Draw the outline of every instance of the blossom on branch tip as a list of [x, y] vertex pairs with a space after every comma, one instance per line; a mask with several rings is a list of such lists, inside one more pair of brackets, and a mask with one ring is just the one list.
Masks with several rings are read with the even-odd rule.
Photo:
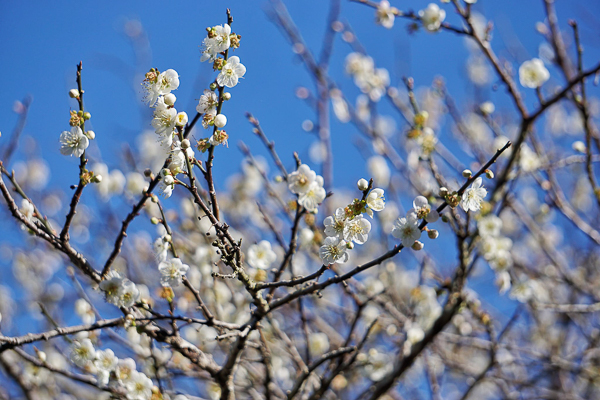
[[460, 204], [465, 212], [471, 211], [476, 212], [481, 208], [481, 203], [487, 194], [487, 190], [482, 187], [482, 178], [478, 177], [471, 185], [470, 187], [466, 189], [462, 196]]
[[376, 10], [376, 23], [379, 24], [388, 29], [390, 29], [393, 27], [395, 18], [394, 9], [387, 0], [381, 0]]
[[550, 74], [544, 65], [543, 61], [537, 58], [535, 58], [525, 62], [520, 66], [519, 71], [519, 79], [522, 86], [529, 88], [537, 88], [541, 86], [550, 78]]
[[444, 10], [440, 9], [438, 5], [434, 3], [430, 3], [427, 8], [418, 12], [420, 18], [425, 29], [430, 32], [436, 32], [440, 27], [445, 18], [446, 14]]
[[227, 24], [211, 27], [213, 28], [207, 28], [208, 33], [208, 37], [204, 38], [202, 45], [202, 51], [201, 62], [208, 61], [213, 61], [217, 58], [219, 54], [225, 51], [229, 48], [231, 43], [230, 41], [231, 27]]
[[217, 81], [218, 85], [222, 87], [225, 86], [231, 88], [237, 85], [239, 79], [245, 75], [246, 71], [246, 67], [240, 63], [239, 57], [235, 56], [229, 58], [226, 63], [217, 77]]
[[64, 155], [72, 156], [81, 157], [89, 145], [89, 140], [83, 133], [82, 129], [78, 126], [73, 126], [70, 131], [63, 131], [60, 136], [59, 141], [61, 145], [60, 152]]

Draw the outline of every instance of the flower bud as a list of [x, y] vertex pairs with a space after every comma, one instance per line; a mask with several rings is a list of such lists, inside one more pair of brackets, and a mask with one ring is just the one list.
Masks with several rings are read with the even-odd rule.
[[424, 248], [424, 244], [423, 243], [419, 241], [415, 241], [411, 247], [413, 250], [418, 251], [423, 249]]
[[487, 115], [492, 114], [495, 110], [495, 106], [492, 102], [486, 101], [480, 105], [480, 110], [483, 114]]
[[184, 139], [181, 143], [181, 148], [184, 149], [190, 148], [191, 145], [189, 140], [188, 139]]
[[76, 89], [71, 89], [69, 92], [69, 96], [72, 98], [79, 98], [80, 96], [80, 94], [78, 90]]
[[95, 138], [95, 132], [91, 130], [89, 130], [85, 132], [86, 137], [90, 140], [94, 140]]
[[226, 125], [227, 121], [227, 120], [226, 116], [222, 114], [219, 114], [215, 116], [214, 121], [214, 125], [218, 127], [218, 128], [222, 128]]
[[433, 229], [427, 231], [428, 237], [431, 239], [435, 239], [439, 237], [439, 232], [437, 230]]
[[93, 179], [92, 177], [92, 182], [97, 183], [103, 182], [102, 181], [103, 178], [102, 175], [94, 175]]
[[36, 349], [36, 354], [39, 360], [43, 362], [45, 362], [47, 358], [47, 357], [46, 353], [40, 350]]
[[361, 191], [364, 191], [368, 189], [368, 182], [366, 179], [362, 178], [357, 182], [358, 189]]
[[218, 83], [214, 82], [210, 84], [209, 87], [211, 91], [215, 91], [217, 88], [217, 84]]
[[164, 103], [169, 106], [173, 106], [174, 105], [176, 101], [176, 97], [174, 94], [170, 93], [164, 96]]
[[572, 144], [573, 151], [574, 150], [578, 152], [583, 153], [587, 152], [586, 151], [586, 147], [585, 144], [581, 141], [577, 141]]
[[448, 223], [449, 219], [446, 215], [442, 215], [441, 220], [443, 221], [441, 222]]
[[152, 194], [151, 199], [152, 202], [156, 204], [156, 202], [157, 204], [159, 200], [158, 198], [155, 194]]
[[164, 241], [167, 242], [171, 242], [172, 238], [171, 235], [167, 234], [164, 237]]
[[227, 92], [224, 92], [222, 96], [223, 100], [230, 100], [231, 98], [231, 93]]
[[464, 171], [463, 169], [462, 176], [466, 178], [470, 178], [472, 175], [472, 171], [468, 169], [465, 169]]
[[166, 185], [173, 185], [174, 183], [174, 179], [172, 175], [166, 175], [163, 180]]
[[346, 248], [349, 249], [353, 249], [354, 247], [354, 243], [352, 241], [348, 241], [347, 243], [346, 241]]
[[154, 217], [151, 218], [151, 222], [153, 225], [157, 225], [159, 222], [158, 218]]
[[488, 179], [492, 179], [494, 178], [494, 174], [491, 170], [487, 169], [485, 170], [485, 174]]
[[89, 112], [85, 112], [83, 115], [84, 120], [88, 120], [91, 119], [91, 114]]
[[439, 196], [443, 198], [445, 198], [448, 194], [448, 189], [445, 187], [441, 187], [439, 190]]
[[182, 127], [186, 125], [188, 121], [188, 116], [186, 112], [179, 112], [176, 117], [176, 125], [180, 127]]

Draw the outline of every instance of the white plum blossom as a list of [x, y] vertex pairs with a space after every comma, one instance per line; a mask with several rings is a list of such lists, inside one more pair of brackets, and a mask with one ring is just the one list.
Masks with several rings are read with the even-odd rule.
[[315, 212], [318, 208], [319, 204], [325, 200], [326, 196], [326, 192], [323, 186], [324, 183], [322, 178], [319, 174], [315, 179], [309, 186], [307, 191], [299, 195], [298, 202], [301, 206], [305, 207], [309, 212]]
[[398, 218], [395, 222], [394, 226], [391, 233], [395, 238], [400, 239], [403, 246], [406, 247], [412, 246], [421, 236], [422, 232], [419, 228], [419, 222], [415, 215], [409, 212], [406, 217]]
[[541, 166], [541, 162], [539, 158], [535, 152], [527, 145], [523, 145], [521, 148], [521, 152], [519, 160], [519, 165], [524, 172], [532, 172], [536, 170]]
[[420, 286], [414, 290], [411, 295], [411, 300], [414, 305], [415, 322], [425, 331], [429, 329], [442, 313], [442, 308], [437, 299], [436, 291], [433, 287], [425, 286]]
[[176, 116], [175, 120], [178, 127], [182, 127], [186, 125], [188, 121], [188, 116], [186, 112], [179, 112]]
[[166, 261], [170, 244], [169, 240], [167, 236], [163, 236], [156, 239], [153, 246], [157, 259], [159, 262], [164, 261]]
[[117, 271], [110, 271], [107, 277], [100, 283], [99, 287], [104, 293], [108, 302], [119, 307], [131, 307], [139, 298], [140, 293], [135, 284], [128, 279], [122, 277]]
[[225, 86], [231, 88], [237, 85], [239, 78], [243, 77], [246, 72], [246, 68], [240, 61], [239, 57], [233, 56], [228, 59], [217, 77], [217, 84], [222, 87]]
[[76, 300], [74, 309], [76, 314], [81, 318], [82, 322], [86, 324], [92, 324], [95, 320], [95, 315], [93, 310], [90, 304], [84, 299], [80, 298], [80, 299]]
[[82, 129], [78, 126], [73, 126], [70, 131], [63, 131], [60, 136], [59, 141], [61, 146], [60, 150], [61, 154], [70, 156], [81, 157], [89, 145], [89, 140], [83, 133]]
[[430, 3], [427, 8], [418, 12], [420, 18], [425, 29], [430, 32], [434, 32], [438, 31], [441, 25], [445, 18], [446, 14], [444, 10], [440, 9], [438, 5], [434, 3]]
[[218, 104], [218, 98], [216, 93], [210, 90], [205, 89], [202, 96], [200, 96], [199, 103], [196, 108], [197, 112], [203, 114], [208, 112], [214, 110], [216, 115], [216, 108]]
[[288, 175], [288, 186], [291, 192], [296, 194], [300, 194], [305, 193], [309, 190], [310, 185], [314, 182], [317, 176], [315, 172], [310, 169], [307, 164], [302, 164], [297, 170], [293, 172]]
[[177, 72], [173, 69], [169, 69], [159, 74], [157, 82], [158, 90], [159, 95], [164, 95], [169, 94], [172, 90], [176, 90], [179, 86], [180, 82], [179, 81], [179, 76]]
[[185, 264], [178, 258], [174, 258], [160, 263], [158, 268], [162, 276], [160, 281], [162, 286], [169, 286], [174, 287], [178, 286], [181, 281], [183, 276], [185, 275], [189, 268], [189, 266]]
[[470, 187], [466, 189], [462, 196], [462, 199], [460, 204], [465, 212], [471, 211], [476, 212], [481, 208], [481, 203], [487, 194], [487, 190], [482, 187], [482, 177], [476, 178]]
[[120, 293], [120, 306], [127, 308], [131, 307], [139, 300], [140, 294], [139, 290], [135, 284], [135, 283], [125, 278], [121, 286]]
[[499, 293], [502, 295], [506, 293], [511, 287], [511, 280], [509, 272], [505, 270], [501, 271], [500, 271], [496, 274], [496, 278], [495, 282], [496, 284], [499, 288]]
[[271, 264], [275, 261], [277, 257], [275, 252], [272, 249], [271, 243], [267, 240], [263, 240], [256, 244], [249, 247], [247, 253], [247, 260], [249, 265], [255, 268], [265, 270], [269, 268]]
[[115, 375], [119, 383], [125, 384], [131, 380], [133, 374], [136, 370], [136, 365], [135, 361], [131, 358], [127, 358], [125, 359], [119, 359], [116, 367], [115, 368]]
[[502, 221], [497, 215], [491, 214], [487, 216], [480, 219], [477, 223], [479, 234], [483, 237], [497, 237], [500, 233], [502, 226]]
[[170, 147], [173, 141], [173, 134], [177, 121], [177, 110], [173, 108], [169, 108], [159, 101], [155, 109], [151, 123], [154, 128], [157, 135], [159, 135], [159, 140], [163, 146]]
[[[27, 221], [32, 222], [35, 211], [33, 204], [27, 199], [22, 199], [21, 204], [21, 206], [19, 210], [24, 217]], [[25, 224], [21, 224], [21, 228], [24, 230], [28, 229], [26, 225]]]
[[381, 0], [376, 10], [376, 23], [377, 23], [390, 30], [393, 27], [394, 23], [395, 16], [393, 7], [391, 7], [389, 1], [385, 0]]
[[346, 224], [346, 216], [344, 208], [341, 207], [336, 209], [334, 216], [328, 216], [324, 221], [325, 230], [325, 234], [329, 237], [336, 237], [343, 238], [344, 229]]
[[366, 211], [369, 216], [373, 219], [373, 211], [377, 212], [382, 211], [385, 207], [384, 190], [379, 188], [374, 188], [368, 195], [366, 199], [367, 207]]
[[550, 74], [544, 65], [543, 61], [537, 58], [535, 58], [525, 62], [520, 66], [519, 71], [519, 79], [522, 86], [529, 88], [537, 88], [541, 86], [550, 78]]
[[160, 194], [164, 196], [165, 198], [169, 198], [172, 194], [175, 185], [175, 181], [173, 176], [169, 174], [168, 174], [163, 176], [163, 177], [160, 181], [159, 188]]
[[96, 351], [90, 339], [86, 338], [79, 341], [74, 341], [71, 348], [70, 359], [74, 364], [81, 368], [86, 368], [93, 362], [96, 357]]
[[218, 54], [227, 50], [230, 46], [230, 41], [231, 27], [227, 24], [212, 27], [209, 32], [209, 37], [204, 38], [202, 45], [202, 51], [201, 62], [208, 61], [213, 61], [217, 59]]
[[174, 95], [175, 94], [169, 93], [163, 96], [163, 100], [166, 105], [172, 106], [174, 105], [176, 101], [176, 96]]
[[105, 350], [100, 350], [96, 352], [96, 358], [94, 361], [94, 365], [96, 366], [97, 372], [96, 372], [100, 386], [104, 386], [108, 385], [110, 374], [113, 370], [114, 371], [118, 364], [118, 358], [114, 354], [114, 353], [110, 348]]
[[371, 223], [361, 215], [359, 215], [354, 218], [346, 222], [343, 231], [343, 239], [347, 242], [354, 242], [358, 244], [364, 244], [368, 239], [368, 235], [371, 229]]
[[335, 237], [327, 237], [320, 248], [319, 253], [324, 265], [328, 265], [336, 263], [345, 263], [348, 259], [347, 249], [345, 240]]
[[383, 68], [376, 69], [372, 58], [357, 52], [347, 55], [345, 63], [346, 72], [353, 76], [355, 84], [360, 88], [363, 93], [367, 94], [372, 101], [377, 102], [382, 97], [390, 83], [389, 72]]
[[424, 219], [430, 223], [436, 222], [439, 218], [439, 214], [436, 210], [432, 210], [429, 204], [427, 199], [423, 196], [417, 196], [413, 202], [413, 209], [410, 210], [409, 213], [413, 213], [417, 219]]
[[125, 385], [127, 390], [126, 398], [130, 400], [149, 400], [152, 396], [152, 390], [154, 385], [151, 379], [149, 378], [143, 373], [136, 371], [132, 371], [130, 378]]
[[227, 117], [223, 114], [217, 114], [214, 119], [214, 125], [218, 128], [223, 128], [227, 123]]
[[357, 52], [353, 52], [348, 55], [345, 60], [345, 66], [346, 72], [356, 78], [365, 74], [371, 73], [374, 68], [374, 61], [371, 57]]

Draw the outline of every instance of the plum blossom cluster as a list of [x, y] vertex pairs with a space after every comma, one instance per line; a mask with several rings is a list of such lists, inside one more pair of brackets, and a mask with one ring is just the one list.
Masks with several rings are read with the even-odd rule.
[[319, 253], [324, 265], [328, 265], [336, 263], [345, 263], [348, 259], [348, 255], [347, 251], [353, 248], [355, 244], [363, 245], [368, 240], [368, 236], [371, 229], [371, 224], [363, 215], [364, 212], [373, 219], [373, 211], [381, 211], [385, 208], [384, 189], [376, 188], [371, 190], [366, 180], [362, 178], [358, 183], [359, 190], [363, 190], [363, 199], [355, 199], [351, 204], [344, 208], [337, 208], [333, 216], [328, 216], [324, 221], [325, 228], [324, 232], [327, 237], [320, 248]]
[[[401, 240], [403, 247], [411, 247], [415, 250], [420, 250], [425, 246], [418, 240], [421, 238], [422, 230], [420, 227], [420, 219], [429, 223], [436, 222], [439, 218], [439, 214], [436, 210], [431, 208], [427, 199], [423, 196], [417, 196], [413, 202], [413, 208], [408, 211], [405, 217], [398, 217], [391, 232], [394, 237]], [[429, 229], [428, 234], [431, 239], [437, 238], [438, 234], [437, 230]]]
[[145, 101], [154, 108], [152, 124], [161, 146], [169, 150], [169, 166], [161, 171], [160, 192], [165, 198], [171, 197], [176, 181], [176, 175], [187, 170], [187, 161], [195, 159], [188, 139], [184, 139], [182, 132], [189, 120], [186, 112], [177, 112], [174, 106], [177, 97], [170, 92], [177, 89], [180, 83], [179, 76], [175, 70], [171, 69], [161, 72], [153, 67], [146, 75], [142, 84], [145, 90]]
[[[91, 119], [91, 114], [80, 109], [79, 111], [70, 110], [70, 116], [69, 123], [72, 128], [68, 131], [63, 131], [59, 137], [60, 149], [61, 154], [69, 156], [81, 157], [89, 146], [89, 142], [95, 138], [95, 133], [91, 130], [85, 131], [85, 121]], [[81, 95], [77, 89], [72, 89], [68, 92], [70, 97], [79, 100]]]
[[204, 129], [213, 128], [212, 136], [198, 140], [198, 149], [203, 152], [214, 146], [223, 145], [228, 146], [228, 133], [222, 129], [227, 123], [227, 117], [221, 111], [223, 101], [231, 99], [231, 94], [224, 91], [224, 87], [231, 88], [235, 87], [246, 72], [246, 67], [240, 62], [240, 58], [236, 56], [229, 57], [229, 50], [239, 49], [241, 36], [231, 32], [230, 24], [226, 24], [207, 28], [207, 37], [203, 39], [201, 61], [213, 61], [213, 69], [218, 72], [216, 79], [202, 95], [196, 108], [197, 112], [202, 115], [201, 123]]
[[355, 84], [362, 92], [368, 95], [371, 101], [378, 102], [385, 93], [390, 81], [389, 72], [384, 68], [375, 68], [374, 60], [369, 56], [357, 52], [353, 52], [346, 57], [345, 64], [345, 69], [348, 74], [352, 76]]
[[95, 374], [98, 380], [99, 387], [105, 387], [110, 386], [116, 389], [121, 388], [125, 390], [127, 399], [136, 400], [144, 400], [153, 398], [153, 394], [156, 390], [152, 381], [142, 372], [137, 371], [136, 362], [131, 358], [121, 359], [117, 358], [111, 349], [101, 350], [96, 350], [92, 342], [89, 338], [73, 341], [70, 352], [70, 360], [78, 367], [88, 372]]
[[478, 249], [490, 266], [496, 275], [496, 283], [498, 286], [501, 294], [506, 293], [511, 287], [511, 280], [509, 271], [513, 264], [512, 256], [510, 252], [512, 245], [512, 240], [501, 235], [502, 221], [498, 216], [491, 214], [480, 219], [477, 223], [480, 239], [478, 245]]
[[134, 305], [139, 300], [140, 294], [139, 290], [136, 286], [135, 283], [126, 278], [122, 277], [119, 273], [113, 270], [109, 272], [107, 277], [100, 283], [99, 288], [105, 294], [106, 301], [119, 307], [123, 307], [128, 308]]
[[326, 192], [323, 186], [324, 184], [323, 176], [317, 175], [306, 163], [299, 166], [297, 170], [288, 175], [288, 187], [291, 192], [298, 195], [298, 204], [303, 207], [309, 212], [316, 213], [319, 205], [326, 199]]

